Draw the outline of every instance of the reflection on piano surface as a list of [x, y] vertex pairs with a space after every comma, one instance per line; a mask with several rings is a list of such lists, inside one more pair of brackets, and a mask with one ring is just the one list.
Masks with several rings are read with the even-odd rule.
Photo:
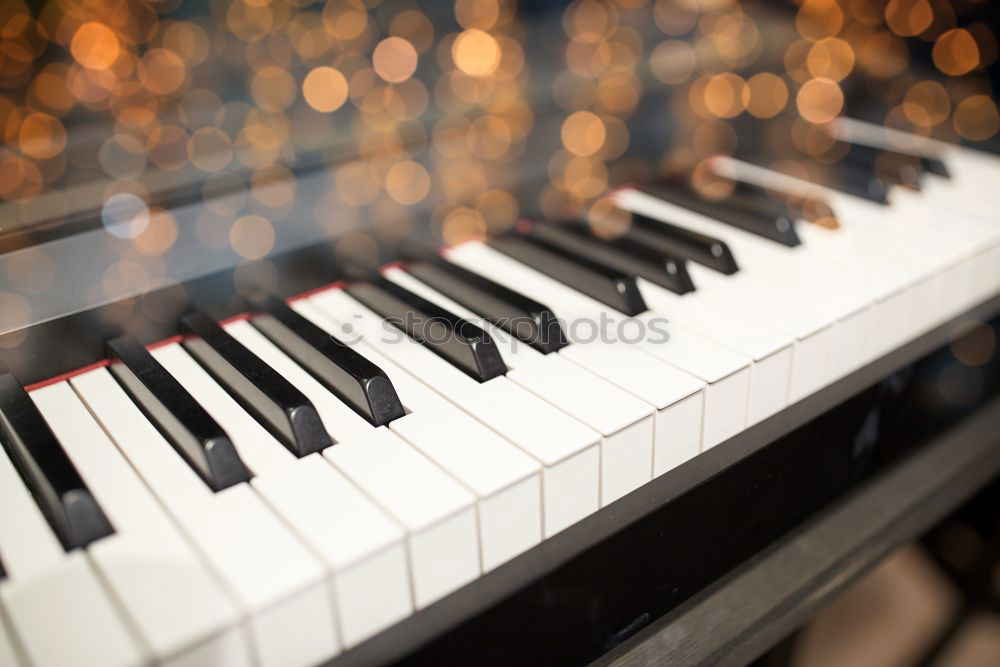
[[996, 316], [1000, 286], [1000, 118], [994, 98], [998, 49], [989, 3], [693, 0], [457, 1], [422, 4], [389, 0], [148, 0], [8, 0], [0, 15], [0, 410], [0, 665], [309, 665], [324, 662], [586, 662], [600, 656], [686, 600], [872, 475], [889, 470], [904, 449], [896, 405], [938, 428], [986, 403], [997, 390]]

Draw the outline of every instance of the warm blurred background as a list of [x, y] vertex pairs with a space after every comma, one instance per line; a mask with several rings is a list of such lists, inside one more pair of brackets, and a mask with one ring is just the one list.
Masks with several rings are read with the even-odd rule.
[[[353, 257], [373, 255], [375, 241], [395, 241], [426, 221], [428, 231], [446, 242], [508, 226], [524, 207], [552, 212], [568, 205], [593, 206], [610, 187], [669, 164], [691, 167], [713, 152], [772, 151], [784, 170], [798, 169], [787, 148], [835, 160], [824, 125], [844, 111], [924, 135], [976, 142], [995, 140], [1000, 124], [993, 93], [997, 73], [996, 6], [987, 0], [805, 0], [795, 3], [724, 0], [577, 0], [573, 2], [473, 0], [427, 3], [368, 0], [219, 0], [183, 3], [179, 0], [6, 0], [0, 8], [0, 199], [0, 230], [10, 232], [99, 217], [144, 256], [164, 255], [176, 238], [176, 222], [166, 210], [179, 202], [236, 193], [196, 222], [204, 246], [227, 246], [246, 259], [266, 255], [289, 222], [339, 236]], [[325, 187], [297, 206], [296, 175], [321, 170]]]

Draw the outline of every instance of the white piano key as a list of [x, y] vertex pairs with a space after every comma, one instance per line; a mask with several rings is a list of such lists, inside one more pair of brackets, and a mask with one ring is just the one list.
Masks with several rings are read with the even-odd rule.
[[959, 195], [948, 202], [950, 206], [963, 207], [958, 209], [989, 219], [995, 219], [997, 208], [1000, 204], [1000, 193], [995, 186], [997, 177], [1000, 176], [1000, 160], [994, 155], [970, 148], [944, 143], [945, 150], [944, 156], [952, 175], [953, 188]]
[[[392, 362], [360, 342], [354, 348], [383, 370], [390, 378], [402, 402], [410, 414], [391, 423], [389, 427], [477, 494], [483, 569], [491, 569], [538, 543], [541, 538], [540, 464], [435, 394]], [[227, 331], [282, 374], [305, 394], [316, 407], [333, 439], [341, 441], [367, 437], [374, 428], [334, 396], [245, 321], [237, 321], [226, 325]]]
[[[214, 494], [143, 416], [106, 369], [97, 369], [71, 379], [72, 384], [111, 438], [192, 541], [239, 604], [257, 661], [262, 665], [308, 664], [331, 657], [334, 651], [329, 649], [332, 624], [322, 568], [301, 542], [248, 485], [240, 484]], [[302, 643], [288, 643], [288, 636], [308, 635]]]
[[0, 555], [9, 578], [16, 580], [43, 577], [45, 572], [58, 567], [65, 558], [66, 553], [28, 491], [4, 450], [0, 450], [0, 504], [5, 508], [0, 514]]
[[[19, 649], [15, 647], [15, 643], [4, 617], [2, 610], [0, 610], [0, 665], [12, 667], [22, 667], [26, 664], [19, 655]], [[0, 589], [4, 584], [0, 581]]]
[[123, 667], [148, 663], [151, 657], [131, 633], [112, 600], [99, 581], [84, 551], [64, 552], [5, 452], [0, 451], [0, 504], [4, 508], [0, 515], [0, 552], [8, 577], [0, 586], [0, 600], [9, 615], [12, 628], [31, 663], [35, 665], [75, 665], [101, 667]]
[[324, 455], [346, 476], [363, 489], [406, 528], [414, 601], [416, 608], [424, 607], [476, 578], [481, 572], [474, 496], [426, 458], [385, 428], [374, 429], [369, 439], [341, 443], [324, 451]]
[[115, 534], [88, 546], [89, 554], [158, 661], [165, 664], [189, 664], [192, 654], [212, 655], [228, 664], [249, 664], [250, 659], [238, 627], [238, 614], [213, 577], [207, 570], [67, 382], [61, 382], [35, 391], [30, 395], [115, 528]]
[[993, 297], [1000, 293], [1000, 244], [998, 246], [980, 253], [977, 259], [972, 279], [975, 292], [975, 297], [970, 299], [970, 303], [974, 305]]
[[[806, 224], [798, 227], [803, 244], [794, 248], [782, 247], [745, 232], [689, 212], [685, 220], [699, 230], [726, 238], [741, 259], [742, 274], [751, 274], [751, 291], [768, 291], [763, 286], [792, 293], [798, 301], [793, 312], [799, 315], [817, 306], [837, 319], [837, 328], [831, 364], [832, 380], [855, 369], [876, 355], [894, 349], [913, 332], [917, 319], [912, 306], [926, 307], [929, 302], [921, 286], [933, 275], [909, 245], [886, 253], [889, 241], [879, 229], [888, 226], [885, 209], [875, 204], [837, 193], [831, 193], [829, 197], [849, 199], [848, 205], [834, 204], [842, 227], [831, 231]], [[853, 211], [856, 205], [879, 217], [861, 221]], [[628, 194], [631, 199], [645, 199], [646, 195]]]
[[[616, 345], [632, 346], [645, 351], [708, 383], [705, 393], [702, 438], [702, 449], [716, 445], [745, 428], [749, 401], [750, 359], [729, 348], [674, 323], [668, 325], [669, 340], [660, 340], [660, 336], [647, 335], [657, 326], [665, 324], [664, 318], [652, 313], [645, 313], [634, 319], [648, 332], [637, 342], [615, 341]], [[542, 299], [561, 319], [571, 322], [598, 322], [609, 317], [620, 323], [629, 319], [622, 315], [609, 313], [605, 307], [583, 295], [480, 243], [467, 243], [444, 251], [446, 257], [468, 269]], [[567, 332], [571, 342], [574, 337], [572, 324]]]
[[322, 327], [351, 325], [368, 344], [445, 398], [532, 456], [543, 465], [543, 498], [545, 536], [551, 536], [599, 508], [600, 488], [599, 434], [528, 393], [504, 376], [479, 384], [419, 344], [395, 330], [385, 330], [379, 317], [338, 289], [331, 289], [294, 304], [295, 309]]

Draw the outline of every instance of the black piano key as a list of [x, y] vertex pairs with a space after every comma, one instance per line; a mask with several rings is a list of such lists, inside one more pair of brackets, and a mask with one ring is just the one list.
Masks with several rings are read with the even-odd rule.
[[251, 319], [251, 323], [281, 349], [309, 372], [328, 389], [374, 426], [381, 426], [405, 415], [405, 411], [389, 378], [381, 369], [350, 347], [293, 310], [282, 300], [272, 295], [256, 292], [243, 295], [257, 312]]
[[736, 191], [758, 199], [766, 198], [785, 211], [794, 220], [801, 220], [832, 229], [839, 228], [839, 223], [833, 210], [827, 202], [817, 196], [798, 194], [789, 194], [771, 190], [756, 184], [738, 180], [733, 182]]
[[677, 256], [703, 265], [718, 272], [728, 275], [736, 273], [739, 269], [735, 257], [726, 243], [722, 240], [675, 225], [650, 218], [634, 212], [631, 216], [631, 223], [625, 237], [666, 254]]
[[108, 342], [108, 349], [112, 360], [110, 371], [144, 414], [189, 465], [213, 490], [218, 491], [249, 480], [253, 476], [238, 454], [229, 437], [222, 428], [170, 373], [155, 359], [143, 345], [133, 338], [123, 336]]
[[919, 158], [923, 169], [929, 173], [945, 178], [951, 179], [951, 174], [945, 162], [941, 159], [924, 155], [920, 155]]
[[816, 182], [832, 189], [876, 203], [887, 206], [891, 184], [880, 179], [872, 170], [847, 163], [837, 163], [830, 165], [823, 165], [819, 167], [819, 177]]
[[842, 154], [840, 162], [846, 165], [850, 165], [870, 172], [880, 179], [891, 185], [900, 185], [919, 190], [923, 169], [920, 159], [915, 156], [902, 153], [897, 151], [843, 141], [838, 141], [837, 145], [840, 150], [835, 150], [834, 154]]
[[428, 300], [382, 277], [378, 277], [369, 282], [351, 284], [346, 289], [350, 295], [384, 318], [390, 323], [461, 370], [474, 379], [483, 382], [505, 374], [507, 369], [494, 340], [483, 329]]
[[444, 260], [414, 261], [403, 266], [407, 272], [521, 341], [546, 354], [556, 351], [566, 346], [568, 342], [556, 315], [547, 306], [480, 275]]
[[529, 235], [606, 265], [634, 277], [641, 277], [678, 294], [684, 294], [694, 290], [694, 285], [687, 270], [685, 259], [660, 252], [655, 249], [625, 237], [602, 239], [592, 234], [588, 225], [578, 221], [565, 221], [560, 223], [544, 222], [534, 222], [523, 225], [520, 229]]
[[[819, 185], [882, 205], [889, 205], [889, 191], [892, 184], [880, 179], [873, 169], [851, 162], [820, 163], [807, 156], [802, 156], [802, 160], [807, 163], [811, 175], [805, 178]], [[762, 163], [760, 154], [744, 149], [737, 151], [736, 157], [749, 163], [766, 168], [767, 158]]]
[[603, 264], [571, 252], [542, 240], [516, 232], [491, 240], [490, 245], [497, 250], [566, 285], [612, 308], [629, 316], [637, 315], [647, 310], [634, 278]]
[[195, 311], [186, 315], [180, 321], [182, 333], [194, 335], [182, 341], [185, 349], [256, 419], [296, 456], [302, 457], [328, 447], [331, 442], [317, 411], [305, 395], [271, 367], [240, 343], [204, 313]]
[[671, 181], [660, 181], [641, 188], [660, 198], [726, 224], [789, 247], [799, 246], [800, 241], [792, 219], [787, 209], [768, 197], [760, 197], [748, 192], [735, 190], [726, 197], [718, 200], [707, 199], [685, 184]]
[[114, 532], [109, 521], [32, 400], [11, 372], [0, 372], [0, 441], [33, 497], [65, 549], [82, 548]]

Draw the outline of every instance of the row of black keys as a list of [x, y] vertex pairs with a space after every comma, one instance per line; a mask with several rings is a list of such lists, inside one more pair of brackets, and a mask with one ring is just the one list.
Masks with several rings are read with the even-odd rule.
[[[490, 242], [496, 249], [630, 317], [647, 310], [635, 281], [639, 276], [682, 295], [695, 289], [685, 266], [690, 259], [727, 275], [738, 271], [737, 261], [724, 241], [635, 214], [627, 231], [617, 239], [598, 238], [585, 222], [533, 223]], [[85, 545], [113, 531], [109, 523], [34, 404], [12, 373], [0, 374], [0, 439], [54, 530], [68, 549]], [[223, 429], [138, 341], [123, 336], [109, 342], [110, 371], [154, 425], [212, 489], [221, 490], [252, 477]], [[179, 328], [186, 348], [239, 403], [295, 455], [304, 456], [331, 445], [317, 411], [300, 391], [201, 312], [190, 312], [181, 319]], [[253, 325], [365, 419], [378, 427], [405, 414], [387, 374], [360, 354], [304, 318], [278, 298], [260, 293], [246, 296]], [[346, 287], [352, 296], [475, 379], [485, 381], [506, 373], [506, 367], [490, 336], [479, 327], [392, 282], [378, 277]], [[567, 345], [556, 315], [541, 303], [446, 261], [424, 258], [404, 266], [415, 277], [545, 354]], [[800, 243], [791, 220], [799, 213], [754, 185], [739, 183], [731, 197], [718, 201], [706, 201], [681, 184], [672, 181], [651, 187], [659, 196], [789, 247]], [[850, 172], [855, 181], [874, 171], [859, 158]], [[922, 166], [933, 173], [947, 174], [945, 165], [927, 159]], [[447, 327], [451, 336], [434, 335], [430, 327]], [[871, 157], [871, 149], [855, 151]]]

